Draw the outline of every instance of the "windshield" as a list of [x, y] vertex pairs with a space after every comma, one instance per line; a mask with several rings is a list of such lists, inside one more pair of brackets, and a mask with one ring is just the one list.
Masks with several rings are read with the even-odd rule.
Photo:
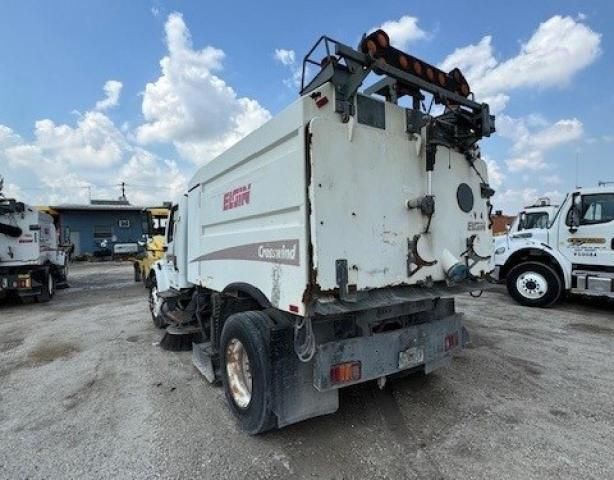
[[153, 216], [151, 220], [152, 221], [151, 234], [152, 236], [159, 235], [164, 235], [167, 223], [167, 216]]
[[525, 213], [524, 221], [520, 222], [518, 226], [518, 231], [539, 228], [539, 229], [548, 228], [549, 216], [547, 212], [534, 212], [532, 213]]

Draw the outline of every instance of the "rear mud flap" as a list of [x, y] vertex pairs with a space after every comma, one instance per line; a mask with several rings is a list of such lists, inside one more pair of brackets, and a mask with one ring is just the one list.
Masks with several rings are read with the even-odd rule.
[[326, 392], [320, 392], [313, 386], [314, 370], [314, 360], [306, 363], [300, 361], [295, 354], [293, 344], [293, 329], [287, 328], [272, 331], [271, 345], [272, 349], [271, 353], [273, 368], [273, 410], [278, 420], [278, 428], [310, 418], [334, 413], [338, 410], [339, 402], [337, 389]]
[[207, 349], [208, 343], [193, 343], [192, 354], [192, 362], [199, 372], [206, 378], [209, 383], [216, 383], [216, 377], [211, 355], [210, 354]]

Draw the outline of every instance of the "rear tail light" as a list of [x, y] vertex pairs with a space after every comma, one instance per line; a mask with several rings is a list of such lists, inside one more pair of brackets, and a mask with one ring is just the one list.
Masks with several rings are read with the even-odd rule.
[[459, 345], [459, 337], [457, 332], [455, 332], [455, 333], [447, 335], [444, 340], [444, 349], [446, 352], [455, 348]]
[[351, 362], [347, 362], [331, 366], [330, 373], [331, 384], [339, 384], [357, 381], [361, 379], [361, 362], [357, 361], [353, 361]]
[[13, 287], [23, 289], [27, 288], [31, 288], [31, 278], [28, 276], [19, 276]]

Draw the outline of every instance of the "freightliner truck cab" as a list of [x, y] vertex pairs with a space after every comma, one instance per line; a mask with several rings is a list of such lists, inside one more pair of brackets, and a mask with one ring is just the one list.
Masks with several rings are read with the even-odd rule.
[[[494, 277], [505, 282], [512, 297], [521, 304], [528, 306], [545, 307], [552, 306], [567, 293], [614, 298], [614, 189], [604, 186], [591, 188], [581, 188], [569, 193], [545, 228], [533, 228], [510, 232], [496, 243]], [[522, 212], [518, 223], [523, 224]]]

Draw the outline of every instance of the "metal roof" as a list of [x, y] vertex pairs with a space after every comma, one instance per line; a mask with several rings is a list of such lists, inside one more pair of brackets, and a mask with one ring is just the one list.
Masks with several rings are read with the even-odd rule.
[[140, 206], [128, 205], [118, 205], [98, 204], [94, 205], [82, 204], [62, 204], [48, 207], [57, 211], [76, 210], [99, 211], [141, 211], [144, 207]]

